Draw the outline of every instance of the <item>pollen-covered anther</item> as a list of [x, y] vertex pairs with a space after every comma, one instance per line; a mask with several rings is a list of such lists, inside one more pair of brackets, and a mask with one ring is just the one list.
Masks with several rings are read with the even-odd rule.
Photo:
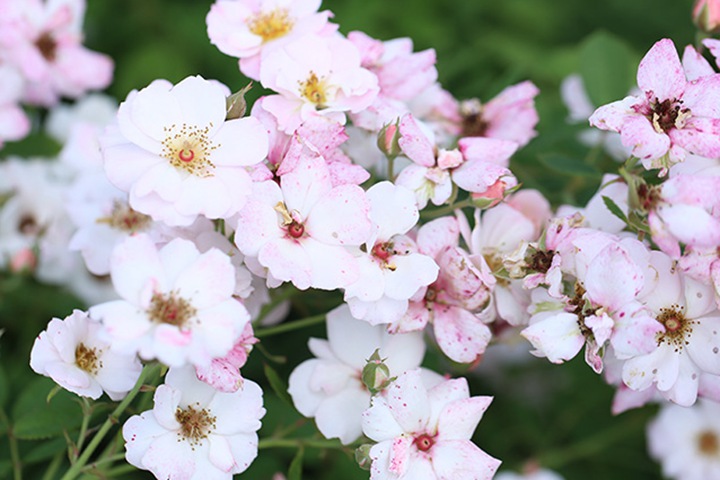
[[434, 438], [426, 433], [425, 433], [418, 436], [414, 439], [413, 443], [417, 448], [419, 450], [425, 452], [431, 449], [435, 442]]
[[324, 78], [320, 78], [313, 72], [311, 72], [306, 81], [299, 82], [300, 91], [300, 95], [315, 105], [317, 109], [322, 109], [326, 107], [327, 98], [328, 92], [327, 83]]
[[75, 353], [75, 364], [82, 370], [91, 374], [96, 374], [102, 366], [102, 362], [98, 358], [96, 349], [86, 347], [83, 343], [79, 343], [76, 348]]
[[189, 126], [183, 123], [179, 128], [176, 124], [165, 128], [166, 136], [162, 143], [163, 147], [162, 156], [168, 159], [171, 165], [188, 173], [200, 177], [212, 176], [215, 166], [210, 159], [211, 153], [219, 146], [212, 143], [208, 136], [211, 125], [204, 127]]
[[180, 429], [178, 432], [178, 441], [188, 441], [193, 448], [198, 445], [214, 431], [216, 427], [216, 417], [210, 414], [210, 411], [204, 408], [200, 409], [191, 405], [183, 409], [178, 407], [175, 414], [175, 418], [180, 425]]
[[664, 326], [665, 331], [658, 334], [657, 339], [658, 345], [665, 343], [675, 346], [675, 351], [680, 351], [683, 347], [689, 343], [689, 338], [692, 332], [692, 325], [696, 322], [684, 317], [683, 309], [676, 305], [669, 308], [662, 308], [656, 320]]
[[684, 127], [687, 120], [691, 115], [690, 110], [681, 106], [683, 100], [671, 99], [666, 99], [660, 103], [656, 97], [655, 103], [651, 105], [651, 120], [654, 128], [657, 133], [665, 133], [674, 128], [681, 129]]
[[114, 201], [112, 211], [108, 217], [101, 217], [96, 220], [97, 223], [104, 223], [115, 229], [126, 232], [135, 233], [143, 230], [152, 222], [151, 217], [138, 212], [132, 209], [127, 203], [116, 200]]
[[183, 329], [191, 319], [196, 315], [197, 311], [186, 299], [178, 296], [176, 292], [170, 292], [166, 294], [157, 292], [153, 294], [147, 313], [150, 320], [156, 323], [164, 323], [176, 326]]
[[250, 18], [248, 22], [248, 28], [254, 34], [261, 37], [265, 43], [266, 42], [284, 36], [293, 28], [294, 23], [289, 14], [288, 10], [284, 8], [277, 8], [268, 12], [261, 12]]

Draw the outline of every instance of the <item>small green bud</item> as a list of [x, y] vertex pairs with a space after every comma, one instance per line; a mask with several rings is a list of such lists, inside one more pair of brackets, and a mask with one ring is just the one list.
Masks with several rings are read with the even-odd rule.
[[372, 461], [370, 455], [371, 444], [363, 444], [355, 450], [355, 459], [360, 468], [364, 470], [370, 470], [371, 465]]
[[401, 153], [401, 149], [399, 145], [399, 140], [401, 136], [399, 129], [399, 119], [392, 123], [387, 124], [379, 131], [377, 142], [378, 147], [388, 159], [394, 159]]
[[370, 392], [374, 395], [383, 389], [391, 382], [389, 369], [384, 362], [387, 359], [382, 359], [379, 354], [379, 349], [376, 349], [367, 361], [367, 363], [363, 369], [362, 374], [362, 379], [363, 383]]
[[245, 100], [245, 95], [253, 86], [252, 81], [250, 83], [235, 93], [226, 98], [226, 120], [238, 119], [244, 116], [247, 108], [247, 104]]

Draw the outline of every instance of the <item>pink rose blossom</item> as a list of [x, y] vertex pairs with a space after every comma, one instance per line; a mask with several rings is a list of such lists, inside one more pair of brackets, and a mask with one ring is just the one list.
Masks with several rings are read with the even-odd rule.
[[474, 430], [491, 401], [492, 397], [470, 397], [467, 381], [463, 378], [447, 380], [429, 389], [422, 384], [419, 370], [412, 370], [402, 375], [387, 389], [385, 394], [373, 397], [370, 408], [363, 413], [363, 433], [377, 443], [370, 448], [371, 466], [371, 480], [437, 480], [451, 478], [459, 480], [491, 480], [501, 462], [486, 453], [470, 441]]

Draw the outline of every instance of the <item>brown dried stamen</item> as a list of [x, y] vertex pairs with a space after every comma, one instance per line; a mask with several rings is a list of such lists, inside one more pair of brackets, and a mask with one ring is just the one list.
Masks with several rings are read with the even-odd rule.
[[86, 347], [83, 343], [79, 343], [76, 348], [75, 353], [75, 364], [82, 370], [88, 373], [95, 375], [102, 366], [102, 362], [98, 358], [97, 353], [95, 349]]
[[178, 433], [179, 440], [187, 440], [193, 448], [203, 442], [216, 427], [216, 417], [211, 415], [207, 408], [200, 409], [197, 403], [197, 409], [191, 405], [184, 409], [178, 407], [175, 414], [176, 419], [180, 425], [180, 429]]
[[18, 219], [17, 230], [24, 235], [30, 236], [39, 234], [41, 229], [34, 215], [28, 213], [24, 214]]
[[45, 32], [35, 41], [35, 45], [38, 49], [43, 57], [49, 62], [53, 62], [56, 58], [57, 50], [57, 43], [50, 33]]
[[188, 301], [183, 298], [177, 296], [177, 292], [170, 292], [166, 294], [157, 292], [153, 294], [147, 314], [151, 321], [155, 323], [164, 323], [176, 326], [181, 329], [187, 326], [187, 323], [196, 315], [197, 311]]
[[552, 264], [552, 260], [554, 256], [555, 252], [552, 250], [543, 251], [545, 250], [538, 250], [531, 256], [528, 262], [528, 268], [532, 271], [544, 274], [548, 272]]
[[680, 107], [684, 101], [675, 99], [667, 99], [661, 102], [656, 97], [654, 102], [651, 106], [651, 112], [650, 119], [657, 133], [666, 133], [672, 129], [677, 128], [683, 128], [687, 119], [690, 115], [690, 109]]
[[489, 126], [488, 122], [484, 119], [483, 112], [483, 107], [481, 103], [478, 99], [470, 99], [461, 103], [460, 111], [462, 118], [461, 122], [462, 128], [462, 137], [481, 137], [485, 135]]

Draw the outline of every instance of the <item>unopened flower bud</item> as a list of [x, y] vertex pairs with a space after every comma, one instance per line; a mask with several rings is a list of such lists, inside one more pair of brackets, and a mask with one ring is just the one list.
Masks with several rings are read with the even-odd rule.
[[373, 395], [380, 391], [391, 382], [389, 369], [379, 354], [379, 349], [376, 349], [369, 359], [367, 359], [367, 363], [363, 369], [362, 374], [362, 379], [363, 383]]
[[360, 468], [364, 470], [370, 470], [372, 460], [370, 456], [370, 450], [372, 446], [371, 444], [363, 444], [355, 450], [355, 459]]
[[696, 0], [693, 10], [693, 21], [697, 27], [705, 33], [712, 34], [720, 32], [720, 0]]
[[249, 84], [230, 96], [226, 100], [226, 121], [243, 117], [247, 108], [247, 104], [245, 99], [245, 95], [252, 87], [252, 81]]
[[377, 143], [378, 147], [388, 159], [393, 159], [401, 153], [401, 149], [399, 145], [399, 140], [401, 136], [398, 125], [398, 121], [386, 125], [379, 131]]
[[14, 254], [10, 260], [10, 270], [15, 273], [24, 273], [31, 272], [37, 267], [37, 256], [33, 250], [29, 248], [23, 248]]
[[491, 208], [499, 203], [508, 195], [518, 190], [520, 186], [516, 184], [509, 186], [507, 182], [500, 178], [484, 192], [471, 194], [472, 203], [476, 208], [483, 209]]

